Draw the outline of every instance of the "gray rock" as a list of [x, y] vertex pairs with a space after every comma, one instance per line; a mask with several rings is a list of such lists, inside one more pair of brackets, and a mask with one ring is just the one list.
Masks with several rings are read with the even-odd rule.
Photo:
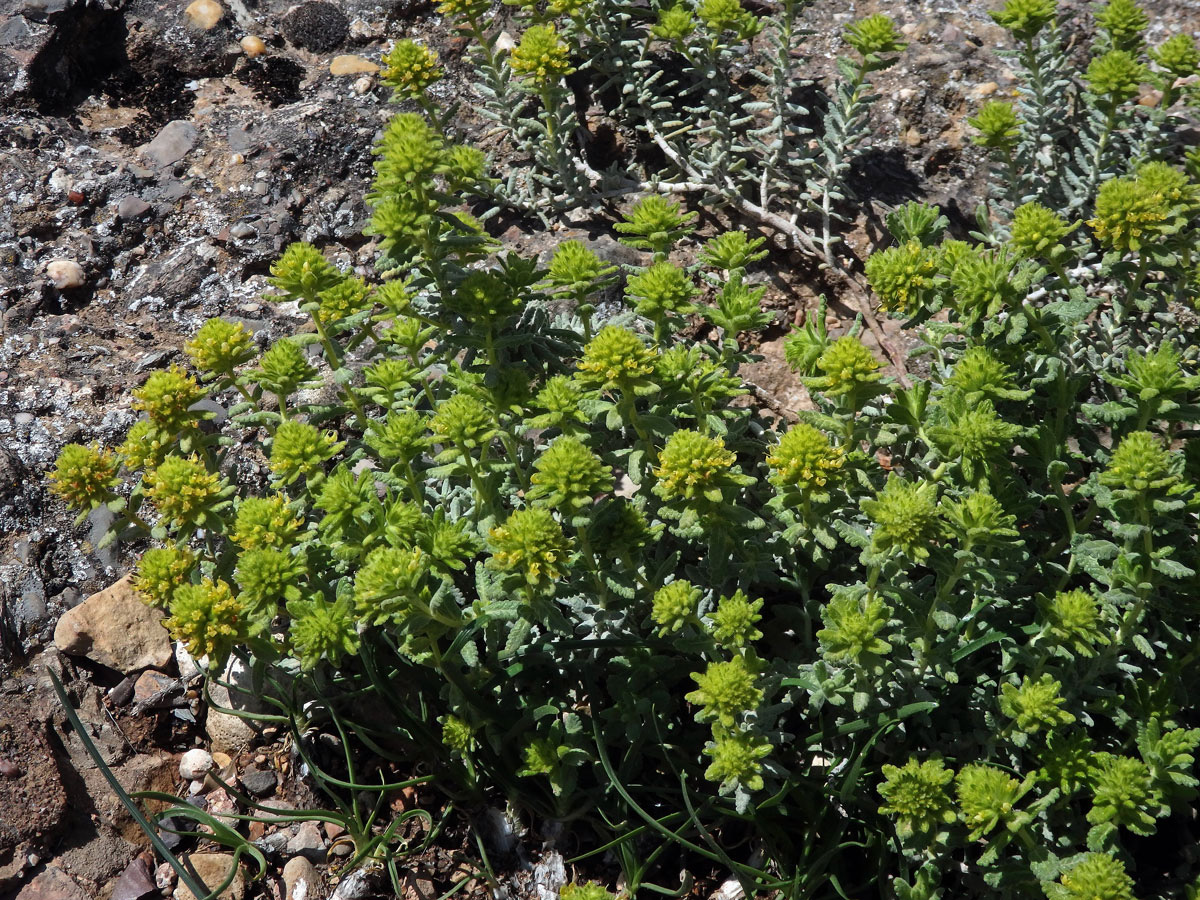
[[309, 821], [301, 823], [296, 833], [286, 844], [287, 853], [292, 856], [303, 856], [314, 862], [323, 862], [326, 857], [325, 841], [316, 822]]
[[318, 900], [323, 894], [321, 883], [317, 872], [311, 861], [302, 856], [298, 856], [289, 860], [285, 865], [282, 873], [286, 891], [286, 900]]
[[247, 792], [256, 796], [266, 796], [273, 792], [277, 783], [277, 777], [274, 771], [268, 770], [261, 770], [252, 767], [246, 769], [240, 776], [240, 781]]
[[213, 757], [208, 751], [198, 748], [185, 752], [179, 762], [179, 773], [182, 778], [189, 781], [201, 778], [213, 769], [215, 763]]
[[36, 633], [47, 620], [47, 606], [45, 588], [41, 578], [35, 571], [30, 571], [25, 580], [14, 613], [13, 618], [18, 637], [23, 640]]
[[71, 4], [73, 0], [26, 0], [20, 11], [20, 15], [31, 22], [45, 23], [66, 10]]
[[189, 121], [176, 120], [166, 124], [151, 142], [141, 147], [140, 151], [145, 158], [158, 168], [165, 168], [184, 158], [194, 147], [198, 138], [198, 131]]
[[78, 606], [64, 613], [57, 623], [54, 634], [55, 646], [64, 653], [83, 656], [123, 673], [127, 673], [147, 668], [166, 668], [172, 657], [171, 641], [162, 623], [163, 612], [146, 605], [132, 588], [131, 577], [127, 575], [108, 588], [89, 597]]

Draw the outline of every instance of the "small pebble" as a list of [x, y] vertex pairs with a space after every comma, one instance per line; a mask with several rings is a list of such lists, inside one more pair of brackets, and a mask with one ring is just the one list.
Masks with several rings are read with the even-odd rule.
[[245, 161], [243, 154], [234, 152], [236, 153], [231, 154], [229, 158], [229, 165], [235, 166], [243, 164]]
[[244, 222], [239, 222], [230, 227], [229, 234], [233, 237], [239, 239], [248, 239], [257, 237], [257, 231], [251, 224]]
[[47, 264], [46, 271], [47, 276], [57, 290], [67, 290], [81, 287], [85, 282], [84, 272], [79, 263], [69, 259], [54, 259]]
[[207, 751], [198, 748], [185, 752], [179, 761], [179, 771], [182, 778], [189, 780], [201, 779], [213, 768], [215, 763], [212, 755]]
[[335, 57], [330, 64], [330, 73], [335, 76], [367, 73], [372, 74], [379, 71], [378, 65], [360, 56], [346, 54]]
[[176, 872], [170, 863], [164, 862], [155, 869], [155, 879], [156, 885], [161, 891], [166, 892], [173, 889], [177, 876]]
[[0, 777], [11, 778], [15, 778], [22, 774], [22, 771], [17, 764], [5, 758], [0, 758]]
[[258, 36], [248, 35], [241, 39], [240, 46], [244, 54], [250, 58], [254, 58], [263, 54], [268, 50], [265, 44]]
[[203, 30], [209, 30], [216, 26], [224, 16], [224, 8], [215, 0], [194, 0], [185, 10], [185, 14], [192, 25]]
[[13, 420], [16, 424], [24, 426], [32, 424], [36, 418], [30, 412], [18, 412], [13, 416]]
[[372, 76], [368, 75], [364, 75], [356, 80], [352, 86], [352, 90], [356, 95], [361, 96], [369, 92], [374, 87], [374, 80]]
[[993, 81], [989, 81], [976, 86], [971, 92], [976, 97], [984, 97], [992, 95], [999, 89], [999, 85]]
[[232, 759], [228, 754], [218, 751], [212, 753], [212, 756], [216, 769], [223, 771], [231, 765]]

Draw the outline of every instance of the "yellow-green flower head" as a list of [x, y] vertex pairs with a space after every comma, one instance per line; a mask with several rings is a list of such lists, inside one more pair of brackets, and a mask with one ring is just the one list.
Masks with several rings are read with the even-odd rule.
[[132, 580], [133, 587], [145, 602], [153, 606], [166, 607], [178, 587], [187, 582], [196, 562], [194, 554], [185, 547], [172, 546], [147, 550], [139, 561]]
[[1066, 702], [1061, 693], [1061, 683], [1047, 674], [1043, 674], [1039, 680], [1033, 681], [1026, 676], [1019, 687], [1007, 682], [1001, 686], [999, 705], [1002, 713], [1015, 721], [1016, 728], [1027, 734], [1033, 734], [1044, 728], [1049, 731], [1075, 721], [1075, 716], [1061, 707]]
[[354, 589], [354, 603], [357, 614], [368, 624], [401, 623], [428, 599], [429, 593], [427, 578], [430, 571], [430, 562], [426, 554], [418, 547], [403, 548], [380, 547], [370, 553], [356, 575]]
[[426, 46], [407, 39], [398, 41], [382, 58], [383, 66], [382, 80], [393, 88], [396, 100], [416, 99], [422, 96], [425, 90], [442, 78], [444, 73], [436, 53]]
[[656, 254], [666, 254], [675, 243], [693, 231], [696, 214], [682, 211], [680, 204], [656, 194], [651, 194], [639, 200], [624, 216], [624, 220], [612, 226], [618, 233], [630, 236], [620, 238], [621, 243], [640, 249], [650, 250]]
[[954, 778], [954, 773], [946, 768], [942, 759], [936, 757], [922, 762], [910, 757], [903, 767], [884, 764], [881, 770], [885, 780], [877, 789], [885, 802], [879, 809], [880, 814], [897, 816], [898, 830], [903, 838], [917, 832], [924, 834], [938, 831], [942, 826], [954, 823], [957, 817], [953, 809], [948, 787]]
[[703, 592], [687, 580], [679, 579], [659, 588], [653, 596], [651, 617], [655, 624], [659, 626], [658, 635], [663, 636], [679, 631], [688, 623], [696, 621], [697, 608]]
[[826, 627], [817, 632], [817, 637], [821, 644], [824, 656], [831, 660], [843, 660], [856, 665], [862, 665], [870, 661], [870, 657], [881, 657], [891, 650], [890, 644], [878, 635], [888, 624], [889, 610], [878, 597], [871, 597], [864, 602], [845, 592], [837, 592], [821, 611], [822, 619]]
[[50, 478], [50, 489], [73, 508], [89, 511], [114, 498], [113, 489], [119, 481], [118, 473], [121, 463], [119, 458], [110, 451], [97, 445], [87, 446], [76, 444], [68, 444], [61, 450]]
[[547, 0], [547, 11], [553, 16], [561, 16], [569, 18], [581, 18], [589, 9], [591, 0]]
[[174, 436], [161, 428], [151, 419], [141, 419], [132, 426], [118, 451], [124, 461], [126, 468], [132, 471], [153, 468], [160, 464], [174, 444]]
[[846, 43], [866, 59], [877, 58], [884, 54], [902, 52], [907, 46], [891, 19], [881, 14], [875, 14], [855, 22], [848, 28], [843, 37]]
[[209, 377], [232, 376], [234, 369], [254, 357], [253, 335], [243, 324], [215, 317], [207, 320], [192, 339], [184, 345], [184, 350], [195, 367]]
[[656, 361], [657, 382], [679, 392], [690, 392], [694, 400], [702, 399], [713, 405], [721, 404], [728, 399], [746, 394], [745, 384], [738, 376], [732, 375], [727, 367], [709, 357], [699, 347], [677, 344], [660, 354]]
[[667, 313], [688, 313], [691, 309], [691, 300], [697, 292], [695, 285], [682, 269], [666, 261], [661, 261], [653, 264], [641, 273], [628, 278], [626, 290], [626, 301], [631, 303], [639, 314], [655, 321]]
[[270, 269], [272, 277], [268, 279], [271, 284], [282, 291], [286, 300], [299, 300], [314, 301], [320, 292], [334, 286], [343, 278], [343, 274], [327, 260], [316, 247], [308, 243], [298, 242], [290, 245]]
[[861, 387], [878, 382], [881, 377], [877, 370], [883, 366], [857, 338], [847, 335], [831, 343], [817, 360], [816, 367], [820, 375], [810, 380], [810, 385], [832, 398], [852, 393]]
[[987, 764], [973, 763], [962, 769], [956, 777], [956, 790], [961, 819], [970, 830], [970, 840], [976, 840], [1013, 818], [1016, 811], [1014, 807], [1026, 791], [1018, 780], [1009, 776], [1003, 771]]
[[503, 525], [493, 527], [488, 534], [494, 552], [488, 564], [503, 571], [513, 571], [519, 574], [530, 587], [540, 588], [561, 577], [568, 565], [572, 542], [564, 534], [560, 525], [548, 510], [541, 508], [530, 508], [515, 511]]
[[319, 472], [321, 466], [345, 447], [345, 442], [338, 442], [336, 433], [332, 431], [322, 432], [312, 425], [294, 420], [288, 420], [278, 425], [273, 439], [268, 463], [271, 470], [283, 485], [292, 483], [302, 476], [307, 477]]
[[1015, 147], [1020, 135], [1020, 122], [1010, 102], [995, 100], [983, 103], [975, 117], [968, 119], [968, 124], [980, 133], [972, 139], [977, 145], [1007, 151]]
[[930, 548], [942, 534], [942, 523], [939, 517], [935, 485], [930, 482], [911, 482], [892, 474], [875, 499], [864, 499], [860, 504], [863, 511], [873, 523], [872, 536], [872, 550], [877, 553], [901, 555], [916, 563], [928, 558]]
[[135, 410], [144, 411], [155, 424], [165, 432], [174, 435], [193, 425], [200, 416], [189, 408], [207, 395], [207, 390], [199, 385], [195, 379], [178, 366], [172, 365], [169, 369], [152, 373], [142, 387], [133, 391]]
[[678, 499], [688, 502], [703, 499], [714, 503], [723, 500], [723, 488], [734, 482], [729, 477], [736, 458], [734, 453], [726, 449], [722, 440], [689, 430], [679, 430], [672, 434], [660, 454], [653, 472], [657, 480], [652, 490], [665, 500]]
[[[432, 177], [442, 161], [444, 145], [441, 135], [432, 128], [423, 116], [416, 113], [400, 113], [390, 119], [379, 142], [373, 152], [379, 157], [373, 165], [377, 174], [373, 191], [382, 196], [405, 194], [411, 190], [414, 184]], [[412, 211], [419, 214], [420, 208]]]
[[441, 15], [464, 22], [476, 22], [488, 11], [490, 4], [485, 0], [442, 0], [438, 5], [438, 11]]
[[384, 330], [381, 336], [385, 342], [404, 352], [413, 362], [420, 362], [424, 348], [436, 331], [432, 328], [427, 326], [419, 319], [414, 316], [403, 315], [394, 319], [392, 324]]
[[1019, 532], [1015, 529], [1016, 517], [1006, 512], [1000, 501], [987, 491], [973, 491], [959, 500], [948, 500], [943, 503], [943, 515], [954, 531], [963, 540], [977, 546], [1019, 537]]
[[535, 738], [525, 748], [523, 754], [524, 765], [517, 775], [525, 777], [531, 777], [541, 775], [553, 775], [559, 766], [559, 746], [552, 740], [548, 738]]
[[935, 278], [939, 270], [939, 253], [936, 248], [923, 246], [918, 240], [910, 240], [904, 244], [873, 253], [866, 262], [865, 272], [872, 288], [880, 298], [883, 309], [906, 314], [918, 311], [929, 292], [936, 285]]
[[1060, 876], [1059, 883], [1063, 887], [1062, 900], [1135, 900], [1133, 880], [1126, 871], [1124, 863], [1107, 853], [1089, 853]]
[[693, 13], [690, 7], [684, 3], [676, 3], [672, 6], [660, 9], [657, 23], [651, 27], [650, 31], [656, 37], [663, 40], [674, 42], [681, 42], [693, 33], [696, 27]]
[[975, 345], [968, 348], [955, 366], [946, 384], [949, 388], [964, 395], [970, 400], [976, 400], [981, 397], [1004, 398], [1018, 391], [1010, 367], [997, 358], [990, 349], [982, 345]]
[[282, 338], [274, 343], [262, 356], [259, 361], [259, 369], [252, 375], [262, 388], [285, 398], [293, 394], [296, 390], [313, 382], [317, 375], [317, 371], [308, 361], [303, 348], [291, 338]]
[[464, 319], [468, 324], [483, 323], [507, 317], [519, 311], [524, 302], [522, 296], [511, 288], [497, 273], [477, 270], [468, 274], [445, 300], [447, 307]]
[[594, 534], [595, 542], [605, 556], [614, 559], [619, 559], [656, 541], [666, 526], [661, 523], [651, 527], [642, 511], [627, 501], [613, 497], [606, 503], [596, 521]]
[[203, 461], [194, 454], [188, 457], [169, 456], [157, 467], [145, 477], [148, 484], [147, 495], [163, 518], [176, 526], [200, 524], [205, 515], [224, 495], [224, 486], [218, 473], [208, 471]]
[[530, 478], [532, 486], [525, 496], [529, 501], [551, 509], [562, 509], [569, 513], [576, 513], [593, 503], [596, 496], [612, 490], [613, 476], [611, 467], [604, 465], [594, 453], [574, 437], [560, 436], [539, 457], [534, 464], [535, 471]]
[[418, 387], [421, 371], [407, 359], [399, 358], [386, 358], [364, 368], [363, 373], [366, 386], [361, 393], [384, 408], [389, 408], [414, 392]]
[[1055, 260], [1061, 253], [1063, 240], [1078, 227], [1078, 223], [1070, 224], [1057, 213], [1036, 202], [1029, 202], [1017, 208], [1014, 213], [1011, 229], [1011, 244], [1020, 255], [1026, 258]]
[[576, 294], [586, 293], [593, 289], [598, 281], [614, 272], [615, 267], [605, 265], [597, 255], [578, 241], [570, 240], [559, 244], [550, 262], [548, 270], [548, 280], [550, 284], [569, 293]]
[[731, 32], [742, 40], [748, 40], [761, 31], [762, 23], [742, 6], [740, 0], [701, 0], [696, 10], [696, 15], [711, 34], [719, 35], [725, 32]]
[[771, 481], [781, 488], [794, 489], [807, 494], [824, 487], [830, 480], [838, 478], [844, 463], [844, 450], [840, 447], [834, 447], [826, 434], [813, 426], [802, 423], [793, 427], [782, 436], [778, 444], [769, 450], [766, 461], [772, 472]]
[[533, 89], [540, 90], [554, 84], [575, 71], [570, 62], [570, 49], [559, 36], [553, 25], [532, 25], [526, 30], [517, 46], [512, 51], [509, 62], [513, 72], [526, 78]]
[[219, 665], [227, 656], [234, 645], [244, 641], [258, 630], [251, 618], [250, 611], [234, 593], [227, 582], [206, 577], [198, 584], [186, 583], [176, 588], [170, 601], [169, 616], [162, 622], [174, 639], [182, 641], [194, 657], [209, 656], [211, 661]]
[[583, 884], [572, 884], [564, 885], [559, 894], [560, 900], [614, 900], [616, 896], [595, 882], [588, 882]]
[[[416, 197], [409, 194], [394, 195], [393, 191], [399, 189], [381, 177], [376, 183], [382, 186], [376, 195], [369, 198], [373, 209], [371, 223], [365, 233], [382, 235], [381, 248], [387, 253], [405, 253], [428, 236], [435, 223], [435, 214], [438, 209], [436, 200], [426, 197]], [[411, 176], [406, 179], [413, 182], [425, 179]]]
[[1200, 50], [1191, 36], [1186, 34], [1176, 34], [1165, 41], [1155, 50], [1150, 51], [1150, 58], [1167, 72], [1176, 78], [1186, 78], [1200, 71]]
[[1139, 250], [1145, 241], [1161, 235], [1171, 212], [1169, 204], [1162, 194], [1140, 179], [1126, 177], [1110, 179], [1102, 184], [1097, 195], [1094, 218], [1088, 221], [1098, 240], [1107, 247], [1126, 252]]
[[761, 773], [762, 769], [761, 760], [771, 753], [771, 744], [765, 737], [741, 730], [714, 728], [714, 741], [707, 743], [702, 753], [712, 758], [712, 762], [705, 771], [705, 779], [725, 785], [738, 785], [750, 792], [762, 790], [764, 783]]
[[1007, 454], [1013, 442], [1023, 431], [1020, 426], [1004, 422], [996, 412], [992, 401], [984, 400], [957, 413], [947, 425], [930, 426], [929, 433], [931, 439], [947, 457], [964, 459], [973, 463], [979, 463], [999, 458]]
[[1098, 601], [1094, 595], [1081, 589], [1069, 591], [1059, 592], [1047, 603], [1045, 608], [1046, 632], [1056, 641], [1081, 656], [1090, 657], [1094, 655], [1093, 645], [1108, 643], [1100, 627], [1101, 621]]
[[1152, 352], [1145, 352], [1140, 348], [1130, 350], [1126, 357], [1127, 376], [1110, 376], [1111, 382], [1120, 385], [1143, 401], [1166, 398], [1194, 389], [1200, 381], [1196, 376], [1187, 376], [1181, 364], [1182, 358], [1178, 350], [1171, 343], [1164, 343]]
[[425, 517], [417, 507], [413, 507], [421, 518], [418, 540], [421, 547], [430, 557], [434, 567], [445, 573], [463, 571], [476, 555], [479, 549], [479, 543], [466, 519], [449, 521], [442, 510], [435, 510], [433, 517]]
[[1085, 76], [1089, 90], [1094, 94], [1107, 97], [1113, 103], [1121, 103], [1138, 95], [1141, 82], [1148, 80], [1149, 74], [1145, 67], [1129, 52], [1122, 50], [1111, 50], [1101, 56], [1093, 59], [1089, 64]]
[[745, 231], [728, 231], [710, 239], [705, 245], [700, 256], [701, 261], [706, 265], [719, 270], [728, 271], [744, 269], [752, 263], [760, 260], [768, 256], [768, 251], [760, 248], [766, 241], [762, 236], [751, 238]]
[[370, 288], [362, 279], [356, 276], [345, 277], [335, 285], [318, 293], [319, 306], [316, 315], [322, 324], [334, 323], [350, 317], [371, 307], [374, 301]]
[[940, 255], [940, 272], [948, 277], [963, 259], [972, 254], [974, 250], [972, 245], [964, 241], [953, 239], [944, 239], [939, 247]]
[[428, 421], [423, 414], [414, 410], [407, 410], [400, 412], [390, 412], [383, 421], [371, 421], [364, 442], [385, 461], [410, 462], [418, 457], [428, 443], [427, 431]]
[[1166, 449], [1156, 435], [1143, 431], [1137, 431], [1126, 435], [1112, 454], [1106, 468], [1099, 476], [1102, 485], [1134, 493], [1146, 493], [1168, 489], [1178, 483], [1181, 479], [1174, 455]]
[[557, 428], [565, 430], [570, 429], [586, 421], [580, 408], [581, 392], [575, 381], [568, 376], [558, 375], [550, 378], [537, 393], [533, 402], [534, 409], [541, 411], [529, 420], [530, 427], [538, 428]]
[[454, 715], [448, 715], [444, 718], [441, 739], [443, 745], [453, 753], [459, 756], [464, 756], [474, 751], [476, 745], [475, 730], [468, 722]]
[[989, 12], [992, 19], [1020, 40], [1031, 40], [1047, 25], [1053, 22], [1056, 16], [1056, 0], [1008, 0], [1001, 9]]
[[291, 601], [287, 607], [291, 620], [289, 631], [292, 652], [305, 670], [312, 670], [323, 660], [337, 667], [344, 658], [357, 655], [359, 648], [357, 622], [348, 597], [343, 597], [330, 601], [318, 595], [308, 599]]
[[1130, 0], [1109, 0], [1097, 14], [1097, 23], [1107, 34], [1112, 45], [1115, 49], [1135, 52], [1142, 47], [1142, 35], [1149, 23], [1148, 16], [1138, 5]]
[[757, 684], [757, 675], [750, 668], [744, 657], [738, 656], [729, 661], [719, 662], [709, 662], [704, 673], [692, 673], [690, 677], [697, 683], [698, 688], [684, 697], [687, 701], [703, 708], [695, 715], [698, 721], [714, 720], [717, 724], [726, 728], [734, 728], [738, 718], [746, 713], [756, 709], [763, 696], [762, 690]]
[[239, 555], [235, 571], [235, 579], [241, 589], [241, 598], [246, 605], [252, 608], [266, 608], [269, 613], [276, 603], [300, 599], [298, 583], [306, 571], [304, 555], [269, 547], [245, 550]]
[[234, 543], [246, 551], [266, 547], [286, 548], [293, 543], [303, 526], [303, 519], [292, 511], [287, 498], [281, 494], [275, 494], [268, 497], [248, 497], [241, 500], [238, 506], [231, 538]]
[[1197, 204], [1197, 187], [1185, 173], [1162, 161], [1153, 161], [1140, 165], [1136, 172], [1136, 180], [1146, 189], [1160, 195], [1170, 207], [1190, 209]]
[[740, 589], [731, 596], [724, 596], [719, 599], [716, 610], [711, 613], [711, 635], [717, 643], [728, 649], [745, 647], [762, 637], [762, 633], [756, 626], [762, 619], [760, 612], [764, 603], [763, 599], [750, 600]]
[[585, 347], [582, 357], [577, 364], [579, 381], [585, 388], [600, 391], [614, 391], [623, 394], [645, 393], [654, 389], [651, 378], [655, 370], [654, 355], [632, 331], [616, 326], [605, 326]]
[[430, 428], [437, 439], [448, 442], [457, 448], [469, 450], [487, 445], [496, 434], [496, 425], [494, 416], [478, 398], [469, 393], [458, 393], [439, 404], [430, 422]]
[[[487, 170], [487, 156], [481, 149], [465, 144], [457, 144], [449, 147], [443, 156], [441, 171], [446, 179], [448, 187], [452, 192], [475, 186], [485, 181]], [[468, 213], [459, 211], [455, 215], [464, 232], [482, 236], [484, 232], [480, 222]]]
[[1037, 773], [1039, 779], [1058, 787], [1066, 796], [1082, 788], [1088, 781], [1095, 753], [1092, 741], [1083, 730], [1054, 731], [1046, 736], [1043, 748], [1038, 758], [1040, 768]]
[[1093, 805], [1087, 816], [1087, 821], [1093, 824], [1111, 823], [1142, 835], [1150, 835], [1155, 829], [1155, 819], [1149, 810], [1157, 810], [1160, 800], [1158, 792], [1154, 789], [1150, 769], [1143, 760], [1107, 753], [1099, 753], [1094, 756], [1090, 780], [1093, 794]]
[[996, 315], [1006, 307], [1016, 304], [1023, 292], [1013, 278], [1013, 260], [1006, 247], [996, 251], [973, 250], [963, 255], [951, 273], [950, 280], [955, 304], [962, 314], [972, 320]]

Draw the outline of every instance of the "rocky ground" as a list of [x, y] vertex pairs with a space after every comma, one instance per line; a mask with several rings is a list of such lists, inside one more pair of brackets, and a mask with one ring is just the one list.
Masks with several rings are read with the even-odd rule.
[[[239, 318], [265, 341], [293, 330], [298, 322], [263, 298], [269, 264], [290, 241], [310, 240], [341, 266], [369, 271], [376, 248], [361, 235], [372, 142], [392, 108], [376, 76], [381, 53], [399, 36], [421, 37], [438, 49], [449, 73], [439, 97], [471, 100], [462, 43], [424, 0], [318, 2], [199, 0], [191, 4], [150, 0], [10, 0], [0, 12], [0, 581], [0, 895], [30, 900], [189, 898], [123, 810], [62, 714], [49, 674], [65, 680], [91, 739], [127, 790], [152, 789], [188, 796], [215, 815], [237, 811], [237, 802], [211, 775], [286, 809], [311, 800], [283, 735], [250, 732], [239, 720], [206, 707], [193, 661], [170, 643], [155, 614], [131, 595], [126, 581], [130, 548], [92, 549], [107, 523], [98, 516], [80, 526], [46, 491], [44, 475], [64, 442], [118, 443], [134, 420], [128, 393], [152, 371], [180, 359], [179, 344], [209, 315]], [[814, 78], [831, 70], [837, 35], [851, 18], [881, 10], [897, 17], [913, 47], [883, 79], [873, 148], [856, 166], [857, 220], [847, 244], [859, 254], [881, 233], [883, 213], [908, 198], [938, 203], [962, 229], [982, 196], [981, 159], [966, 135], [965, 120], [980, 99], [1007, 92], [1013, 78], [994, 51], [1003, 36], [978, 2], [917, 0], [896, 5], [820, 3], [806, 14], [814, 31]], [[372, 896], [376, 883], [334, 875], [347, 846], [336, 826], [251, 826], [271, 865], [267, 878], [233, 883], [228, 897]], [[804, 392], [782, 363], [782, 337], [821, 289], [795, 261], [777, 253], [768, 301], [779, 313], [750, 375], [770, 403], [787, 410], [805, 402]], [[575, 216], [546, 233], [537, 222], [508, 220], [502, 238], [535, 253], [563, 236], [583, 236], [609, 249], [603, 210], [591, 221]], [[407, 875], [412, 897], [437, 896], [459, 871], [455, 854], [445, 848], [418, 861]], [[1152, 39], [1200, 28], [1200, 10], [1192, 2], [1152, 2]], [[513, 882], [513, 896], [561, 882], [561, 860], [548, 856]], [[197, 872], [220, 881], [230, 859], [216, 846], [189, 848]], [[844, 329], [855, 312], [832, 298], [831, 326]], [[398, 809], [421, 798], [397, 797]]]

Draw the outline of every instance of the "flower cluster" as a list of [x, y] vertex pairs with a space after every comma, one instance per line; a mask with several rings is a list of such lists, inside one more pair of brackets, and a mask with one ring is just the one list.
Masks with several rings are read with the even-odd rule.
[[1001, 9], [990, 12], [991, 18], [1002, 27], [1012, 32], [1017, 39], [1030, 42], [1045, 27], [1054, 22], [1056, 15], [1056, 0], [1008, 0]]
[[198, 658], [207, 656], [216, 663], [223, 662], [234, 645], [244, 642], [261, 630], [264, 624], [253, 619], [248, 608], [227, 582], [206, 577], [198, 583], [185, 583], [174, 589], [169, 608], [169, 614], [163, 623], [175, 639], [182, 641], [193, 656]]
[[229, 321], [219, 318], [211, 318], [204, 323], [192, 339], [184, 344], [184, 350], [196, 368], [209, 377], [232, 377], [234, 370], [254, 357], [253, 335], [242, 323]]
[[77, 444], [67, 444], [60, 453], [50, 477], [51, 490], [71, 506], [87, 512], [112, 499], [115, 495], [113, 490], [119, 480], [120, 459], [110, 451], [94, 446], [89, 447]]
[[627, 236], [621, 238], [621, 242], [636, 248], [649, 250], [658, 256], [664, 256], [676, 242], [693, 231], [696, 214], [683, 212], [679, 204], [652, 193], [638, 201], [626, 214], [623, 221], [616, 223], [613, 227], [618, 233]]
[[1023, 679], [1019, 687], [1007, 682], [1001, 686], [999, 706], [1002, 713], [1012, 719], [1019, 730], [1025, 733], [1035, 733], [1043, 728], [1050, 730], [1075, 721], [1075, 716], [1060, 707], [1067, 701], [1061, 694], [1061, 683], [1048, 674], [1043, 674], [1039, 680], [1033, 682], [1027, 677]]
[[934, 288], [939, 269], [939, 255], [934, 248], [924, 246], [918, 240], [910, 240], [901, 245], [875, 253], [867, 260], [865, 271], [872, 288], [878, 294], [885, 309], [903, 314], [912, 314], [921, 308], [930, 292]]
[[658, 589], [653, 596], [651, 619], [659, 628], [660, 637], [678, 631], [690, 622], [697, 621], [697, 611], [702, 592], [688, 581], [680, 579], [672, 582]]
[[595, 454], [574, 437], [564, 436], [557, 438], [535, 463], [536, 472], [529, 478], [533, 486], [526, 496], [527, 500], [554, 509], [562, 509], [568, 513], [576, 513], [593, 503], [596, 496], [612, 489], [613, 480], [611, 468], [602, 464]]
[[692, 673], [691, 678], [698, 684], [698, 688], [685, 696], [687, 701], [702, 708], [696, 715], [698, 721], [713, 720], [722, 727], [733, 728], [741, 715], [756, 708], [762, 698], [763, 693], [756, 674], [751, 668], [745, 657], [738, 656], [729, 661], [710, 662], [703, 673]]
[[510, 65], [514, 73], [526, 77], [531, 89], [541, 90], [557, 82], [575, 70], [569, 59], [569, 49], [559, 36], [553, 25], [533, 25], [526, 30], [519, 43], [511, 52]]
[[871, 535], [871, 549], [877, 553], [902, 556], [919, 563], [927, 558], [934, 543], [942, 533], [943, 525], [938, 513], [935, 484], [926, 481], [914, 482], [890, 475], [883, 489], [874, 499], [864, 499], [859, 505], [874, 525]]
[[382, 78], [393, 90], [397, 99], [417, 99], [444, 75], [435, 52], [423, 45], [407, 39], [396, 42], [391, 50], [382, 57], [383, 65]]
[[772, 472], [771, 481], [782, 488], [795, 490], [803, 494], [811, 494], [825, 487], [828, 482], [838, 476], [845, 462], [843, 448], [833, 446], [828, 436], [813, 426], [801, 423], [784, 432], [777, 445], [769, 449], [766, 461]]
[[936, 757], [920, 762], [911, 757], [902, 767], [885, 764], [881, 770], [885, 780], [877, 789], [885, 802], [879, 809], [881, 813], [897, 816], [898, 833], [903, 837], [934, 832], [943, 826], [951, 824], [957, 820], [948, 789], [954, 778], [954, 773], [946, 768], [942, 759]]
[[544, 588], [563, 575], [569, 564], [572, 542], [564, 534], [561, 526], [547, 509], [535, 507], [514, 512], [503, 525], [493, 527], [488, 535], [494, 552], [488, 564], [502, 571], [513, 571], [520, 575], [525, 584], [534, 589]]

